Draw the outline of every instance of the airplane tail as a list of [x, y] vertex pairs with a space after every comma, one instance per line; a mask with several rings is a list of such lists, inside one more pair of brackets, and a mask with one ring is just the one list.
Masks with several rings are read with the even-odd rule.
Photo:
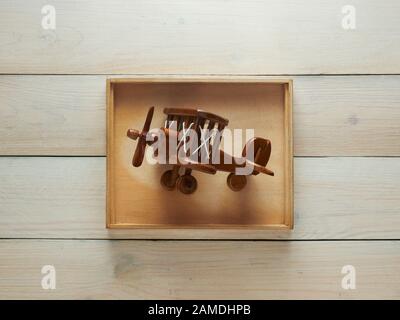
[[[271, 150], [271, 144], [270, 140], [257, 137], [254, 137], [247, 142], [242, 152], [242, 156], [248, 160], [257, 164], [265, 168], [270, 158]], [[259, 172], [254, 173], [258, 174]]]

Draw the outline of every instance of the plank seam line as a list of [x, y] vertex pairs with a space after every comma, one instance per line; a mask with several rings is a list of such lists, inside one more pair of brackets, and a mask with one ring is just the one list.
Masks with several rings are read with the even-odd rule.
[[323, 73], [307, 74], [284, 74], [286, 73], [278, 74], [240, 74], [228, 73], [230, 74], [222, 73], [211, 73], [209, 74], [205, 73], [197, 74], [193, 73], [183, 74], [178, 73], [176, 74], [172, 73], [168, 74], [148, 73], [1, 73], [0, 71], [0, 76], [107, 76], [111, 77], [116, 76], [144, 76], [148, 77], [155, 76], [159, 77], [178, 76], [188, 77], [193, 76], [205, 76], [225, 77], [223, 76], [231, 77], [250, 77], [248, 76], [257, 77], [266, 77], [270, 76], [272, 77], [285, 76], [283, 77], [292, 76], [294, 77], [307, 76], [311, 77], [322, 76], [334, 77], [351, 76], [400, 76], [400, 73], [347, 73], [327, 74]]
[[205, 242], [205, 241], [209, 242], [213, 241], [218, 242], [400, 242], [400, 239], [228, 239], [194, 239], [186, 238], [172, 239], [157, 239], [151, 238], [147, 239], [139, 238], [124, 238], [120, 239], [112, 238], [16, 238], [13, 237], [9, 238], [0, 238], [0, 241], [8, 241], [13, 240], [30, 241], [34, 240], [41, 241], [104, 241], [139, 241], [144, 242], [146, 241], [157, 242]]

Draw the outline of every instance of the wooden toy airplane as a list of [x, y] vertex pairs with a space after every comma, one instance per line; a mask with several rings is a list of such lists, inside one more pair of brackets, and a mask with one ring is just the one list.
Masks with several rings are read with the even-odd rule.
[[[230, 189], [234, 191], [239, 191], [243, 189], [247, 182], [246, 175], [236, 175], [236, 169], [251, 166], [252, 170], [249, 175], [257, 175], [261, 173], [273, 176], [274, 172], [266, 168], [271, 152], [271, 144], [270, 140], [257, 137], [250, 139], [243, 148], [242, 157], [238, 158], [226, 153], [219, 148], [222, 137], [222, 132], [227, 125], [229, 121], [215, 114], [195, 109], [165, 108], [164, 112], [167, 116], [167, 124], [176, 121], [176, 131], [168, 126], [160, 128], [165, 134], [167, 142], [170, 137], [178, 139], [179, 133], [184, 129], [192, 128], [200, 137], [202, 130], [206, 129], [210, 130], [214, 129], [219, 133], [214, 141], [210, 140], [209, 144], [204, 148], [208, 148], [209, 163], [205, 163], [200, 157], [196, 160], [186, 158], [185, 161], [178, 161], [174, 164], [172, 170], [165, 171], [161, 178], [161, 184], [168, 190], [173, 190], [176, 186], [183, 194], [192, 194], [197, 188], [197, 180], [192, 175], [192, 170], [198, 171], [210, 174], [214, 174], [218, 171], [224, 171], [230, 173], [227, 178], [227, 183]], [[134, 129], [128, 129], [127, 136], [134, 140], [139, 139], [133, 157], [132, 163], [134, 167], [138, 167], [142, 164], [145, 154], [145, 149], [147, 145], [151, 145], [156, 141], [147, 141], [146, 137], [149, 131], [155, 107], [151, 107], [148, 112], [143, 128], [141, 132]], [[219, 152], [219, 161], [216, 163], [212, 162], [214, 152]], [[250, 157], [246, 155], [246, 150], [251, 150], [255, 153]], [[183, 175], [178, 174], [182, 166], [185, 170]], [[178, 148], [182, 148], [182, 144], [178, 144]]]

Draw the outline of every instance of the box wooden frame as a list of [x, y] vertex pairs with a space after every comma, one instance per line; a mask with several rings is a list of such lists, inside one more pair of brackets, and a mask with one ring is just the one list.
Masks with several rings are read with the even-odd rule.
[[[182, 78], [170, 77], [156, 78], [142, 77], [120, 78], [113, 78], [107, 79], [106, 87], [107, 97], [107, 171], [106, 194], [106, 224], [107, 228], [118, 229], [141, 228], [145, 229], [154, 228], [160, 228], [179, 229], [186, 228], [190, 229], [197, 228], [210, 228], [249, 229], [289, 230], [294, 228], [293, 172], [293, 140], [292, 125], [293, 83], [291, 79], [267, 79], [256, 77], [232, 77], [226, 78], [207, 78], [203, 77], [199, 78]], [[285, 162], [285, 210], [283, 223], [279, 224], [246, 225], [232, 224], [213, 224], [205, 225], [187, 224], [183, 225], [179, 224], [147, 224], [119, 223], [115, 218], [115, 214], [113, 198], [113, 189], [114, 175], [113, 171], [114, 153], [114, 85], [119, 83], [132, 83], [136, 84], [145, 83], [245, 83], [280, 84], [284, 86], [285, 95], [284, 102]]]

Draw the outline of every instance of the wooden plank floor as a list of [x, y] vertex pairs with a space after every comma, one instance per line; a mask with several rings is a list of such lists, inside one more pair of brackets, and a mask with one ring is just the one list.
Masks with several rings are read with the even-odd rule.
[[4, 157], [0, 159], [0, 194], [2, 199], [0, 233], [3, 238], [58, 238], [101, 239], [114, 238], [118, 239], [155, 238], [205, 239], [209, 238], [228, 239], [238, 238], [243, 239], [393, 239], [400, 238], [400, 216], [398, 210], [400, 206], [400, 161], [396, 158], [367, 158], [361, 157], [345, 158], [341, 157], [307, 158], [295, 158], [294, 165], [295, 179], [295, 230], [287, 232], [260, 230], [178, 230], [174, 229], [164, 230], [105, 230], [105, 158], [94, 157]]
[[[294, 150], [295, 156], [400, 156], [400, 109], [398, 105], [400, 98], [400, 76], [292, 76], [294, 83], [294, 104], [293, 108]], [[0, 75], [0, 99], [2, 106], [0, 113], [0, 155], [105, 155], [105, 84], [107, 76], [86, 76]]]
[[[344, 1], [308, 1], [307, 5], [291, 0], [245, 1], [122, 1], [89, 0], [82, 2], [54, 0], [57, 22], [55, 30], [44, 30], [41, 25], [43, 1], [3, 0], [0, 7], [0, 299], [74, 299], [110, 298], [114, 299], [269, 298], [400, 299], [400, 25], [398, 21], [400, 6], [399, 1], [356, 0], [351, 3], [356, 10], [356, 29], [347, 31], [342, 27]], [[293, 120], [294, 124], [295, 228], [292, 232], [231, 230], [105, 230], [105, 82], [108, 76], [127, 77], [131, 75], [150, 77], [223, 77], [292, 78], [294, 82]], [[41, 268], [45, 265], [55, 265], [57, 284], [55, 290], [43, 290]], [[342, 267], [350, 264], [356, 269], [356, 290], [342, 289]]]
[[3, 73], [68, 74], [119, 74], [124, 73], [157, 74], [369, 74], [400, 74], [399, 54], [400, 46], [400, 26], [398, 22], [399, 2], [395, 0], [355, 0], [350, 3], [356, 8], [356, 30], [345, 30], [342, 26], [342, 8], [348, 2], [332, 0], [326, 1], [308, 0], [306, 5], [300, 2], [291, 0], [245, 1], [187, 1], [173, 0], [169, 1], [141, 0], [130, 3], [126, 1], [89, 0], [84, 3], [59, 0], [53, 2], [57, 13], [57, 30], [42, 30], [40, 10], [44, 4], [42, 0], [3, 0], [1, 7], [2, 22], [0, 63]]
[[[400, 245], [398, 241], [295, 242], [281, 242], [169, 241], [153, 242], [145, 241], [33, 240], [5, 240], [0, 243], [0, 282], [3, 298], [67, 298], [98, 299], [102, 298], [127, 299], [155, 299], [266, 299], [343, 298], [347, 299], [366, 298], [398, 298], [400, 293], [400, 279], [398, 270]], [[51, 263], [57, 269], [57, 285], [55, 290], [43, 290], [40, 285], [41, 279], [40, 267]], [[343, 290], [341, 284], [343, 276], [341, 267], [352, 264], [357, 270], [357, 290]]]

